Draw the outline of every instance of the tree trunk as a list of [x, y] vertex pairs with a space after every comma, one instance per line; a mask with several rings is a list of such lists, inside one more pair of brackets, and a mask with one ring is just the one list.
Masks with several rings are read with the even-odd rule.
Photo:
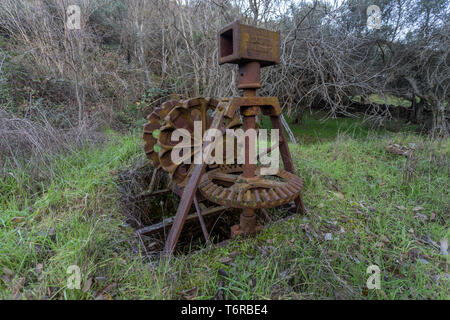
[[444, 102], [439, 100], [435, 100], [432, 106], [432, 122], [431, 135], [436, 138], [444, 138], [448, 137], [448, 126], [445, 115], [445, 109]]
[[298, 109], [297, 110], [296, 114], [295, 123], [298, 125], [302, 125], [303, 123], [303, 119], [304, 113], [306, 109], [306, 105], [302, 103], [301, 103]]
[[412, 122], [416, 121], [415, 120], [415, 115], [417, 104], [414, 93], [412, 93], [411, 96], [411, 106], [410, 111], [408, 115], [408, 120]]
[[302, 120], [303, 116], [303, 112], [299, 110], [296, 115], [295, 122], [298, 125], [302, 125], [303, 119]]
[[416, 120], [415, 118], [416, 123], [420, 123], [421, 122], [423, 118], [423, 114], [424, 104], [421, 102], [417, 104], [416, 111]]
[[423, 117], [424, 102], [423, 98], [420, 98], [420, 101], [416, 104], [415, 113], [415, 121], [416, 123], [420, 123], [422, 121]]

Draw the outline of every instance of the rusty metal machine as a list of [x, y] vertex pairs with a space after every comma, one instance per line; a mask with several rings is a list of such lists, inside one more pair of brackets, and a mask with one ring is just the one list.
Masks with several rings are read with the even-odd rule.
[[[256, 214], [255, 210], [263, 210], [294, 202], [298, 211], [304, 212], [301, 194], [303, 184], [301, 179], [295, 175], [295, 171], [281, 121], [281, 110], [277, 97], [257, 97], [256, 92], [260, 85], [260, 68], [279, 64], [279, 33], [242, 24], [237, 20], [221, 30], [218, 34], [219, 46], [218, 64], [230, 63], [238, 65], [239, 71], [238, 88], [244, 92], [242, 97], [216, 99], [208, 98], [198, 98], [183, 100], [171, 100], [164, 103], [147, 117], [148, 121], [144, 128], [145, 152], [156, 168], [168, 172], [172, 178], [171, 190], [178, 194], [181, 198], [177, 212], [171, 223], [172, 227], [165, 243], [165, 253], [171, 255], [179, 238], [186, 220], [191, 219], [195, 215], [189, 215], [193, 203], [206, 240], [210, 241], [203, 218], [205, 214], [199, 206], [199, 200], [205, 199], [220, 206], [212, 210], [220, 211], [229, 208], [241, 208], [240, 223], [231, 228], [231, 236], [250, 235], [257, 232]], [[245, 132], [256, 128], [256, 116], [260, 113], [270, 117], [273, 128], [279, 130], [279, 143], [266, 151], [271, 152], [275, 147], [279, 147], [284, 168], [271, 175], [262, 175], [260, 166], [250, 160], [251, 148], [248, 135], [245, 139], [244, 164], [193, 163], [173, 163], [170, 155], [174, 147], [179, 141], [172, 141], [172, 133], [177, 129], [184, 128], [189, 134], [194, 132], [194, 121], [202, 121], [202, 134], [209, 129], [217, 129], [224, 133], [226, 129], [242, 127]], [[184, 157], [193, 159], [199, 149], [206, 154], [215, 146], [216, 141], [206, 141], [191, 138], [191, 150]]]

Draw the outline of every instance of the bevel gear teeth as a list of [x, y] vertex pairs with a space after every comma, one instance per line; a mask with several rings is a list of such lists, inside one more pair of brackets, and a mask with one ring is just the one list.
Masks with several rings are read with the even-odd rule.
[[[206, 173], [202, 178], [199, 188], [202, 195], [207, 199], [217, 204], [234, 208], [250, 209], [267, 208], [271, 208], [286, 204], [294, 200], [299, 196], [303, 186], [302, 180], [294, 174], [284, 170], [280, 170], [275, 174], [268, 176], [257, 175], [256, 177], [248, 180], [242, 177], [243, 167], [236, 165], [225, 165]], [[259, 172], [260, 166], [255, 172]]]

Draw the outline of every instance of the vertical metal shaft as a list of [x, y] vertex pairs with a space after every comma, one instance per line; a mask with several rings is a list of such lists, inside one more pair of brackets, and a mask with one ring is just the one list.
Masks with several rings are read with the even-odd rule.
[[[244, 235], [256, 233], [256, 217], [255, 210], [245, 208], [240, 217], [240, 231], [244, 233]], [[254, 146], [254, 143], [250, 143], [250, 137], [245, 135], [245, 155], [243, 169], [243, 178], [252, 178], [255, 176], [255, 172], [256, 164], [250, 163], [250, 148]], [[255, 115], [244, 115], [243, 119], [244, 125], [244, 133], [251, 129], [255, 129]], [[255, 96], [256, 90], [254, 89], [244, 89], [244, 96]], [[253, 149], [252, 152], [256, 152]]]
[[[256, 91], [260, 86], [259, 80], [260, 80], [260, 62], [251, 62], [239, 66], [239, 85], [237, 87], [244, 90], [243, 97], [252, 97], [256, 96]], [[255, 154], [255, 150], [250, 150], [250, 148], [254, 148], [255, 144], [255, 140], [250, 143], [250, 136], [246, 135], [245, 138], [245, 153], [243, 169], [243, 178], [253, 178], [255, 175], [256, 163], [249, 163], [257, 159], [251, 159], [250, 155]], [[241, 233], [245, 235], [256, 233], [256, 217], [255, 210], [251, 209], [244, 209], [240, 217], [240, 223], [239, 228]], [[245, 133], [249, 130], [254, 130], [256, 126], [256, 115], [258, 112], [259, 107], [251, 107], [241, 111], [243, 118], [243, 124]]]
[[[243, 177], [247, 178], [251, 178], [255, 176], [255, 172], [256, 164], [250, 163], [251, 159], [250, 154], [255, 152], [255, 150], [250, 150], [251, 147], [254, 147], [256, 141], [250, 142], [251, 137], [246, 135], [245, 138], [245, 155], [243, 169]], [[245, 134], [248, 130], [255, 129], [256, 117], [253, 115], [244, 115], [243, 120], [243, 125]]]

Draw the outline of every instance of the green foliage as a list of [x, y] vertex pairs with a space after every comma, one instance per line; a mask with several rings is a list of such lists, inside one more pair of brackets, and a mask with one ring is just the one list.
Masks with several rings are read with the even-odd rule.
[[[341, 134], [345, 134], [357, 138], [366, 137], [369, 131], [364, 125], [362, 120], [357, 118], [341, 118], [333, 119], [327, 118], [327, 114], [320, 112], [313, 113], [308, 113], [304, 115], [302, 125], [294, 125], [294, 119], [287, 117], [287, 119], [294, 134], [300, 143], [312, 143], [334, 139]], [[271, 128], [270, 117], [263, 116], [262, 119], [261, 124], [263, 128]]]

